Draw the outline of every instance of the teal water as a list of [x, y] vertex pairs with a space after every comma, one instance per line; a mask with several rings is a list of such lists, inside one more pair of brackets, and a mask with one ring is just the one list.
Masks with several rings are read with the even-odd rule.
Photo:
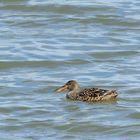
[[[139, 73], [140, 65], [140, 4], [139, 0], [124, 0], [126, 1], [118, 0], [89, 0], [85, 1], [75, 0], [50, 0], [0, 0], [0, 140], [47, 140], [45, 139], [54, 140], [107, 140], [138, 140], [140, 136], [140, 77]], [[57, 94], [53, 90], [62, 85], [70, 79], [75, 79], [83, 87], [97, 87], [107, 89], [117, 89], [120, 94], [116, 103], [100, 104], [101, 103], [92, 104], [80, 102], [70, 101], [65, 98], [65, 94]]]

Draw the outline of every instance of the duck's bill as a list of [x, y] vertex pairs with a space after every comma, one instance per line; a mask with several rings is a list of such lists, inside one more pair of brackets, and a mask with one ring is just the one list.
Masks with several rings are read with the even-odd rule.
[[65, 92], [67, 89], [67, 85], [63, 85], [65, 86], [60, 87], [55, 90], [57, 92]]

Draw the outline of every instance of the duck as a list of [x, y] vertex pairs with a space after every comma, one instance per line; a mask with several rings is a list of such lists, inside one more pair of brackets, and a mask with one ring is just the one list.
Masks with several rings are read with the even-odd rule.
[[100, 102], [116, 100], [116, 98], [118, 95], [117, 91], [115, 90], [110, 90], [95, 88], [86, 88], [81, 90], [81, 89], [78, 83], [74, 80], [70, 80], [62, 86], [57, 88], [55, 91], [60, 93], [63, 92], [68, 91], [67, 95], [66, 93], [66, 98], [68, 99], [80, 101], [87, 102]]

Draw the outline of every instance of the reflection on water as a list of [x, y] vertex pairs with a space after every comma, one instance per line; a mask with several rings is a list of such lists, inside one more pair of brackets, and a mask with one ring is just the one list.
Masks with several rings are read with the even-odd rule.
[[[96, 139], [100, 140], [105, 139], [113, 140], [124, 139], [138, 139], [140, 136], [139, 132], [140, 126], [140, 106], [139, 83], [140, 53], [139, 40], [140, 36], [139, 32], [140, 26], [139, 22], [140, 16], [139, 17], [140, 10], [139, 8], [140, 2], [137, 0], [132, 1], [128, 0], [124, 1], [118, 0], [99, 1], [95, 0], [94, 3], [90, 0], [84, 1], [74, 0], [70, 1], [62, 0], [58, 1], [24, 0], [1, 0], [0, 3], [0, 89], [0, 131], [1, 139], [7, 140], [16, 139], [26, 139], [30, 140], [41, 139], [45, 140], [46, 138], [51, 139], [71, 140], [76, 139]], [[100, 103], [92, 104], [80, 102], [70, 101], [65, 98], [65, 94], [59, 94], [54, 92], [55, 88], [71, 79], [76, 79], [82, 87], [96, 87], [108, 89], [116, 88], [120, 94], [116, 103]]]

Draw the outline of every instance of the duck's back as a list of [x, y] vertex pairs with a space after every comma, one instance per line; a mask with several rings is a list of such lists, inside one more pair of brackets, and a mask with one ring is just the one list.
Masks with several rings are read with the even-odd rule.
[[88, 88], [90, 89], [85, 89], [83, 90], [78, 93], [77, 94], [77, 100], [91, 102], [103, 101], [108, 100], [115, 99], [117, 96], [117, 92], [114, 90], [107, 90], [96, 88]]

